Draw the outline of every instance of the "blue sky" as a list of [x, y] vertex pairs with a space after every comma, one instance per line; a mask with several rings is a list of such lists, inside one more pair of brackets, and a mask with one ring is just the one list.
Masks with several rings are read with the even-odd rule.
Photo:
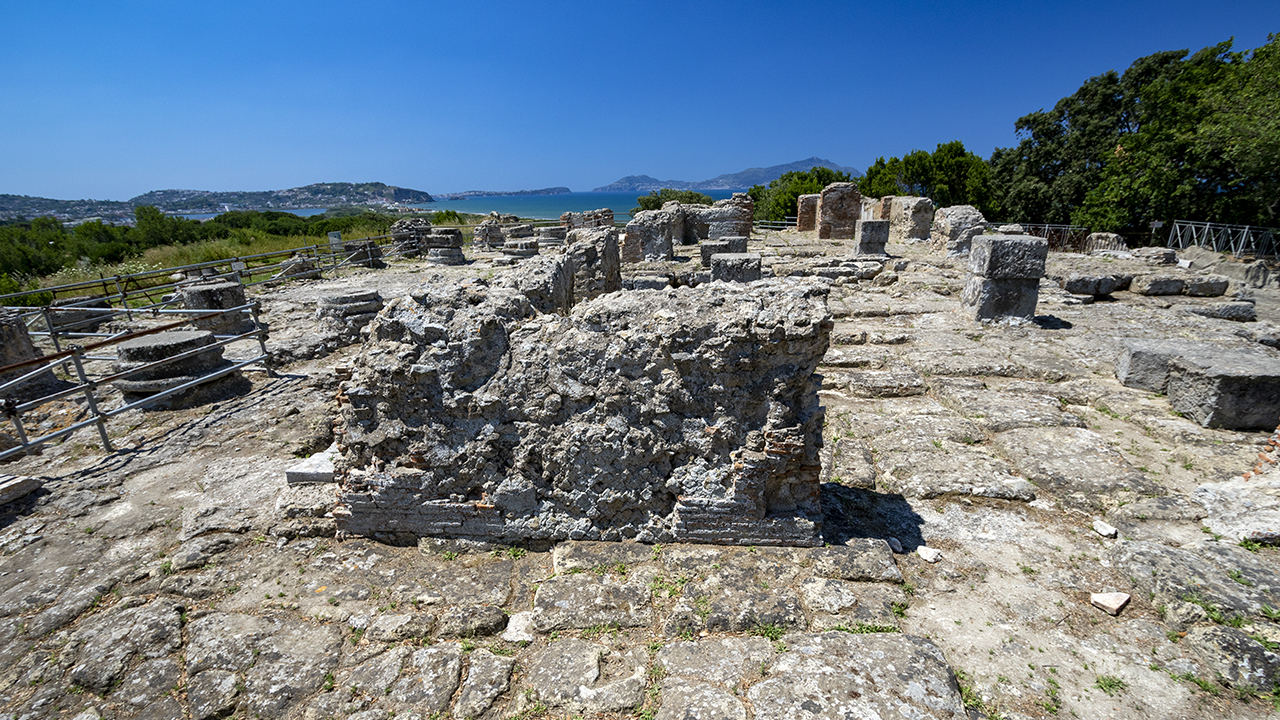
[[585, 191], [631, 173], [687, 181], [816, 156], [863, 169], [875, 159], [958, 139], [981, 156], [1014, 143], [1015, 118], [1053, 104], [1088, 78], [1162, 49], [1201, 48], [1235, 36], [1237, 49], [1257, 47], [1280, 28], [1280, 2], [807, 2], [482, 2], [102, 2], [0, 2], [0, 193], [122, 200], [153, 189], [266, 190], [330, 181], [377, 181], [433, 192], [535, 188], [562, 185]]

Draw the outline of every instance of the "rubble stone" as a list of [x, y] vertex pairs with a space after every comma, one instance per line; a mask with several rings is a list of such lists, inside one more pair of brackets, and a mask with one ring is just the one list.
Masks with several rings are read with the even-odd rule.
[[316, 314], [320, 322], [321, 328], [334, 337], [338, 345], [348, 345], [359, 340], [361, 331], [383, 306], [382, 297], [377, 291], [359, 290], [353, 290], [321, 296]]
[[1112, 592], [1110, 593], [1093, 593], [1090, 597], [1090, 604], [1114, 616], [1118, 615], [1123, 608], [1128, 604], [1130, 597], [1127, 593]]
[[948, 257], [964, 257], [969, 254], [973, 238], [983, 233], [988, 225], [978, 208], [965, 204], [938, 209], [934, 216], [930, 235], [933, 248], [936, 252], [943, 253]]
[[856, 227], [856, 223], [861, 217], [861, 197], [856, 183], [842, 182], [827, 185], [821, 192], [817, 209], [817, 229], [819, 238], [842, 239], [853, 239]]
[[1267, 286], [1270, 278], [1270, 271], [1268, 266], [1264, 260], [1258, 260], [1247, 265], [1244, 275], [1244, 282], [1248, 287], [1260, 289]]
[[[335, 514], [340, 527], [359, 534], [390, 533], [487, 539], [618, 539], [715, 541], [742, 544], [815, 544], [818, 525], [818, 447], [822, 418], [813, 371], [826, 350], [831, 323], [821, 285], [767, 280], [729, 292], [725, 286], [611, 294], [577, 305], [568, 317], [544, 315], [529, 323], [534, 308], [522, 293], [476, 280], [454, 287], [433, 285], [389, 305], [373, 323], [343, 404], [344, 467], [369, 470], [350, 474]], [[395, 475], [375, 469], [386, 461], [399, 464]], [[720, 358], [740, 358], [730, 366]]]
[[1212, 344], [1181, 340], [1124, 339], [1122, 343], [1122, 351], [1115, 364], [1116, 378], [1125, 386], [1158, 393], [1165, 393], [1168, 383], [1171, 361], [1180, 357], [1206, 362], [1223, 350]]
[[753, 282], [761, 278], [761, 255], [752, 253], [722, 253], [711, 256], [711, 272], [713, 281], [744, 283]]
[[684, 241], [684, 215], [678, 208], [673, 210], [639, 211], [626, 226], [626, 235], [622, 250], [622, 258], [624, 262], [660, 261], [671, 260], [673, 256], [673, 245]]
[[934, 217], [935, 207], [932, 201], [927, 197], [897, 196], [893, 198], [888, 219], [890, 223], [889, 240], [898, 243], [912, 243], [930, 240], [931, 225]]
[[[35, 347], [25, 323], [18, 313], [0, 310], [0, 367], [36, 359], [42, 355]], [[47, 371], [10, 390], [0, 392], [0, 397], [25, 397], [31, 394], [39, 394], [43, 387], [57, 380], [51, 371]], [[14, 380], [33, 371], [34, 367], [29, 366], [0, 375], [0, 384]]]

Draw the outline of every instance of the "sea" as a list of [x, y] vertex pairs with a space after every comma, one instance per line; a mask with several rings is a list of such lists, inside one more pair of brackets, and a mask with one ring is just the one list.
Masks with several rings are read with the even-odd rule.
[[[411, 205], [427, 212], [453, 210], [461, 213], [486, 214], [495, 211], [501, 214], [512, 214], [523, 218], [544, 219], [558, 219], [564, 212], [580, 212], [605, 208], [612, 209], [616, 220], [624, 220], [629, 217], [630, 210], [638, 206], [638, 197], [648, 193], [636, 191], [626, 192], [574, 192], [551, 195], [523, 195], [476, 197], [454, 200], [438, 200], [434, 202]], [[715, 200], [728, 199], [734, 192], [744, 192], [746, 189], [701, 191]], [[282, 210], [303, 217], [324, 213], [326, 208], [299, 208]], [[187, 219], [205, 220], [215, 217], [221, 213], [180, 214]]]
[[[462, 213], [487, 214], [493, 211], [503, 214], [513, 214], [523, 218], [546, 219], [558, 219], [563, 212], [580, 212], [605, 208], [613, 209], [615, 219], [625, 219], [638, 203], [637, 198], [648, 193], [634, 191], [630, 192], [575, 192], [550, 195], [535, 195], [476, 197], [459, 200], [439, 200], [435, 202], [414, 205], [428, 211], [452, 210]], [[702, 192], [715, 200], [728, 199], [735, 192], [744, 192], [744, 189], [732, 190], [714, 190]]]

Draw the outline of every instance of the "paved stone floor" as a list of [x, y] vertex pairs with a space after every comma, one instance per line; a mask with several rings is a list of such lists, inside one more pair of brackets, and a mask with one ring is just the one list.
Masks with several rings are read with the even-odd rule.
[[[44, 488], [0, 512], [0, 718], [438, 718], [587, 717], [789, 719], [935, 717], [1219, 718], [1273, 715], [1272, 685], [1280, 676], [1280, 586], [1276, 549], [1238, 539], [1275, 518], [1277, 489], [1271, 433], [1206, 429], [1174, 413], [1163, 396], [1120, 386], [1112, 368], [1123, 338], [1183, 338], [1274, 353], [1246, 337], [1278, 319], [1276, 290], [1256, 290], [1259, 323], [1236, 323], [1187, 314], [1181, 306], [1212, 299], [1129, 296], [1084, 305], [1044, 280], [1036, 323], [976, 324], [957, 312], [964, 267], [912, 245], [888, 250], [906, 261], [893, 280], [840, 281], [832, 284], [833, 344], [823, 364], [825, 547], [803, 549], [573, 542], [527, 549], [438, 539], [403, 548], [334, 535], [332, 485], [286, 487], [284, 469], [328, 446], [341, 366], [351, 363], [355, 348], [328, 346], [311, 315], [321, 294], [376, 286], [387, 300], [424, 283], [492, 273], [486, 262], [439, 271], [411, 263], [261, 291], [281, 377], [249, 376], [253, 390], [176, 410], [132, 413], [110, 427], [120, 452], [102, 454], [92, 429], [2, 470], [44, 479]], [[771, 271], [815, 265], [845, 249], [807, 234], [785, 233], [752, 240]], [[1126, 262], [1053, 254], [1048, 272], [1122, 268]], [[1090, 594], [1119, 591], [1133, 598], [1117, 617], [1090, 605]], [[30, 422], [53, 427], [83, 412], [71, 401]], [[1118, 530], [1112, 539], [1093, 529], [1098, 518]]]

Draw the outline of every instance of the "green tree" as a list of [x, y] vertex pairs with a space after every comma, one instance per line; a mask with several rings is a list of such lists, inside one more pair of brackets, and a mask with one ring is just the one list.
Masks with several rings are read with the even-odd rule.
[[881, 197], [889, 195], [927, 196], [939, 207], [966, 204], [975, 206], [986, 216], [991, 217], [998, 211], [992, 186], [990, 168], [984, 159], [966, 150], [961, 141], [938, 144], [933, 154], [917, 149], [900, 158], [892, 157], [887, 161], [881, 156], [868, 169], [859, 182], [860, 192], [867, 197]]
[[657, 191], [651, 191], [648, 195], [637, 198], [638, 206], [631, 210], [632, 215], [645, 210], [659, 210], [665, 202], [675, 201], [686, 204], [694, 204], [711, 205], [715, 202], [711, 197], [705, 194], [690, 190], [677, 190], [669, 188], [664, 188]]
[[770, 182], [768, 186], [756, 185], [749, 189], [748, 193], [755, 203], [754, 216], [756, 220], [780, 221], [797, 215], [797, 199], [800, 195], [820, 193], [827, 185], [837, 182], [852, 182], [851, 176], [847, 173], [823, 167], [815, 166], [809, 170], [789, 172]]
[[1229, 187], [1237, 197], [1239, 216], [1247, 218], [1251, 213], [1262, 225], [1277, 226], [1280, 212], [1280, 34], [1270, 34], [1266, 45], [1253, 50], [1248, 60], [1233, 66], [1234, 72], [1208, 88], [1203, 97], [1206, 113], [1196, 132], [1195, 142], [1203, 156], [1220, 158], [1230, 176]]

